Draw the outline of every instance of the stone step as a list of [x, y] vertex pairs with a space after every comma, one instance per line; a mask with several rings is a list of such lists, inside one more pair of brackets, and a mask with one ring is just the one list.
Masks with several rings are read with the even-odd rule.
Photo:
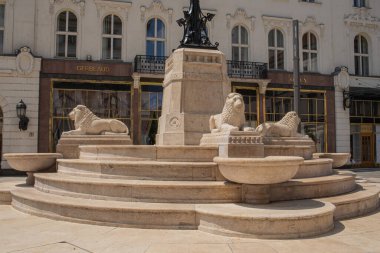
[[207, 181], [160, 181], [138, 180], [103, 179], [79, 177], [57, 173], [41, 173], [35, 175], [36, 180], [35, 184], [35, 188], [41, 191], [54, 194], [80, 198], [97, 199], [105, 199], [122, 201], [139, 202], [176, 203], [236, 203], [241, 201], [241, 185], [225, 182]]
[[256, 204], [257, 203], [264, 203], [280, 201], [298, 200], [329, 197], [343, 194], [354, 191], [357, 187], [354, 176], [348, 175], [333, 174], [333, 175], [321, 177], [301, 179], [293, 179], [285, 183], [270, 185], [244, 185], [242, 194], [244, 202]]
[[332, 169], [333, 160], [331, 159], [314, 159], [310, 160], [305, 160], [303, 165], [301, 165], [294, 179], [319, 177], [331, 175], [333, 174], [333, 167]]
[[144, 180], [166, 180], [199, 181], [214, 181], [218, 179], [223, 181], [225, 179], [219, 175], [217, 164], [212, 162], [169, 162], [147, 161], [113, 161], [83, 160], [79, 159], [75, 160], [63, 159], [58, 161], [58, 172], [68, 174], [79, 176], [105, 178], [121, 179]]
[[267, 205], [228, 204], [201, 205], [197, 205], [197, 216], [200, 222], [199, 229], [206, 232], [227, 236], [250, 237], [272, 239], [286, 239], [307, 237], [319, 235], [328, 232], [334, 228], [333, 213], [335, 208], [332, 204], [313, 200], [304, 200], [300, 201], [280, 202]]
[[267, 205], [223, 204], [200, 204], [144, 203], [81, 199], [64, 196], [58, 196], [38, 191], [32, 188], [19, 188], [11, 191], [13, 198], [12, 203], [13, 207], [20, 211], [39, 216], [54, 219], [82, 223], [123, 227], [147, 228], [152, 229], [198, 229], [216, 234], [250, 237], [285, 239], [306, 237], [323, 234], [333, 229], [333, 212], [335, 208], [332, 204], [311, 200], [284, 202]]
[[20, 211], [34, 215], [59, 220], [90, 224], [114, 226], [119, 227], [131, 227], [155, 229], [197, 229], [195, 206], [192, 204], [169, 204], [125, 202], [114, 201], [82, 199], [54, 195], [42, 192], [32, 188], [11, 190], [12, 196], [12, 203], [13, 207]]
[[319, 199], [320, 201], [329, 202], [335, 205], [336, 209], [334, 213], [334, 217], [336, 220], [340, 220], [352, 218], [368, 214], [377, 210], [379, 206], [379, 195], [380, 189], [374, 186], [370, 187], [360, 187], [356, 191], [343, 195], [326, 198]]
[[97, 160], [125, 160], [129, 161], [150, 160], [164, 161], [181, 162], [212, 162], [214, 157], [218, 156], [218, 148], [214, 147], [186, 146], [155, 146], [133, 145], [110, 145], [102, 146], [80, 146], [80, 159]]

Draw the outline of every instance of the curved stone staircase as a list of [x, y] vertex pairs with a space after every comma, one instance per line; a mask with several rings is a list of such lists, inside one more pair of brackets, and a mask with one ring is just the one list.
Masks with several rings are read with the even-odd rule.
[[[356, 183], [354, 174], [337, 174], [332, 168], [332, 160], [326, 159], [308, 160], [304, 162], [295, 178], [285, 183], [265, 187], [254, 185], [244, 185], [227, 182], [219, 172], [217, 164], [212, 161], [218, 153], [217, 148], [193, 147], [111, 146], [82, 146], [79, 160], [58, 160], [58, 173], [46, 173], [36, 174], [35, 188], [18, 188], [12, 191], [12, 205], [20, 211], [44, 217], [75, 222], [127, 227], [171, 229], [198, 229], [212, 233], [232, 236], [266, 238], [298, 238], [323, 234], [334, 228], [334, 220], [350, 218], [366, 214], [377, 209], [379, 202], [379, 190], [375, 187], [362, 187]], [[260, 194], [266, 194], [272, 203], [261, 205], [254, 204]]]

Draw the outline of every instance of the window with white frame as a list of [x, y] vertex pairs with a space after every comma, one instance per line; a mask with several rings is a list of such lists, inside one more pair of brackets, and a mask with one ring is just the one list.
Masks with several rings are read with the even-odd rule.
[[308, 72], [317, 72], [318, 70], [318, 49], [317, 38], [313, 33], [309, 32], [303, 35], [302, 40], [302, 47], [303, 67], [303, 71]]
[[355, 7], [367, 7], [367, 0], [354, 0], [353, 5]]
[[147, 24], [146, 45], [146, 55], [151, 56], [165, 56], [165, 44], [166, 40], [165, 38], [166, 36], [165, 25], [163, 21], [157, 18], [154, 18], [149, 20]]
[[4, 33], [5, 13], [5, 6], [4, 4], [0, 4], [0, 54], [3, 54], [4, 37]]
[[355, 75], [364, 76], [369, 76], [369, 48], [367, 39], [363, 36], [361, 35], [357, 35], [354, 40], [354, 48], [355, 68]]
[[285, 70], [284, 69], [284, 55], [285, 51], [284, 42], [284, 36], [282, 32], [278, 29], [273, 29], [269, 32], [268, 37], [268, 47], [269, 65], [269, 69]]
[[77, 22], [77, 18], [75, 14], [69, 11], [64, 11], [59, 14], [57, 18], [56, 41], [56, 57], [76, 57], [77, 51], [77, 39], [78, 33]]
[[109, 60], [120, 60], [122, 53], [122, 20], [117, 16], [112, 14], [105, 17], [103, 21], [102, 45], [102, 58]]
[[245, 27], [238, 25], [240, 26], [235, 26], [232, 30], [232, 60], [235, 61], [248, 61], [249, 44], [248, 33], [247, 29]]

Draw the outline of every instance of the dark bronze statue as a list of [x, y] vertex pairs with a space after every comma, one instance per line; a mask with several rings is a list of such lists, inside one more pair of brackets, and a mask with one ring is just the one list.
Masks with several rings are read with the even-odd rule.
[[204, 15], [201, 10], [199, 0], [190, 0], [190, 6], [189, 11], [184, 11], [184, 18], [177, 20], [178, 25], [184, 28], [184, 35], [182, 40], [181, 40], [179, 48], [195, 48], [212, 49], [217, 50], [219, 43], [212, 44], [209, 39], [208, 34], [207, 28], [206, 24], [212, 20], [215, 15], [207, 12], [207, 15]]

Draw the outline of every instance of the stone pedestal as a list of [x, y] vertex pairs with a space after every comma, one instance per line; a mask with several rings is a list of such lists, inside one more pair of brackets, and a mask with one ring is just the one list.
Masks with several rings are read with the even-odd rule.
[[219, 114], [222, 110], [224, 105], [225, 99], [231, 90], [231, 85], [228, 76], [225, 56], [222, 52], [215, 50], [193, 49], [184, 48], [176, 50], [167, 61], [165, 73], [162, 115], [159, 120], [159, 125], [157, 137], [157, 145], [199, 145], [202, 135], [209, 132], [209, 120], [211, 115]]
[[207, 134], [203, 135], [200, 145], [203, 146], [210, 146], [219, 147], [219, 157], [232, 158], [259, 158], [264, 157], [264, 144], [262, 143], [262, 139], [257, 133], [253, 132], [245, 132], [240, 131], [236, 132], [226, 132]]
[[311, 138], [307, 136], [301, 137], [263, 137], [263, 140], [265, 152], [265, 156], [298, 156], [302, 157], [306, 160], [312, 159], [312, 156], [316, 149], [315, 144]]
[[127, 134], [106, 134], [104, 135], [63, 135], [60, 139], [57, 146], [57, 152], [62, 154], [64, 159], [79, 159], [79, 146], [86, 145], [132, 145], [131, 137]]

